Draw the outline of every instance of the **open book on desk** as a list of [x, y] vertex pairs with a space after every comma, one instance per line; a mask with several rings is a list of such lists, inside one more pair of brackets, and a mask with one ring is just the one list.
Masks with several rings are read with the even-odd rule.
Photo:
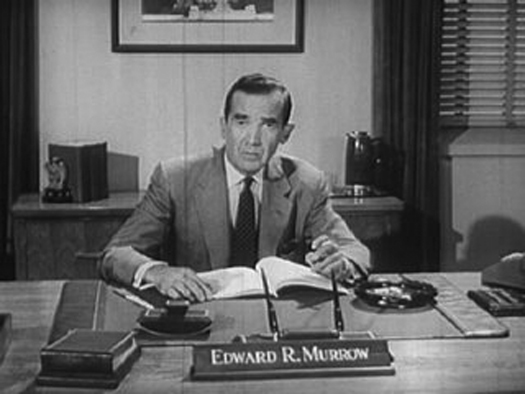
[[[332, 284], [330, 279], [319, 274], [313, 271], [309, 267], [276, 257], [272, 256], [261, 259], [256, 265], [255, 269], [241, 266], [230, 267], [196, 274], [213, 288], [213, 299], [219, 299], [245, 297], [264, 295], [264, 289], [260, 270], [264, 270], [268, 283], [269, 290], [272, 296], [276, 297], [286, 289], [293, 287], [307, 287], [332, 292]], [[340, 285], [339, 290], [341, 293], [348, 294], [348, 290]]]

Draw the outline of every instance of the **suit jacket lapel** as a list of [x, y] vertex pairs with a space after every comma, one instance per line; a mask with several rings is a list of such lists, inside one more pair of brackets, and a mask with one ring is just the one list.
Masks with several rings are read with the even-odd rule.
[[293, 204], [289, 198], [291, 190], [290, 184], [287, 178], [279, 167], [275, 167], [275, 162], [269, 167], [268, 174], [264, 182], [262, 201], [260, 215], [259, 254], [260, 258], [276, 254], [277, 247], [284, 231], [288, 223]]
[[[224, 149], [215, 151], [210, 170], [201, 176], [195, 195], [198, 213], [209, 255], [212, 269], [222, 268], [229, 265], [231, 223], [230, 218], [227, 186], [223, 158]], [[275, 255], [284, 231], [288, 224], [293, 205], [289, 197], [291, 190], [291, 186], [280, 165], [280, 159], [273, 158], [264, 180], [263, 191], [260, 214], [259, 243], [259, 258]]]
[[197, 209], [209, 255], [212, 269], [222, 268], [228, 266], [228, 262], [230, 245], [230, 219], [224, 165], [222, 158], [222, 154], [223, 150], [215, 150], [210, 170], [201, 177], [196, 193]]

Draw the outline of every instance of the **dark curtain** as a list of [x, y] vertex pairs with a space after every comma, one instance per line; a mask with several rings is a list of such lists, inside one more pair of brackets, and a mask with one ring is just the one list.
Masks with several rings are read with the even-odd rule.
[[384, 140], [402, 159], [401, 180], [395, 188], [395, 192], [404, 202], [403, 236], [401, 269], [409, 271], [434, 271], [439, 269], [439, 199], [437, 89], [439, 74], [439, 48], [441, 1], [435, 0], [375, 0], [374, 7], [374, 134], [382, 136]]
[[10, 215], [10, 208], [20, 193], [38, 191], [38, 145], [37, 119], [36, 38], [36, 8], [35, 0], [1, 0], [0, 5], [0, 139], [0, 279], [14, 279], [14, 261], [12, 221]]

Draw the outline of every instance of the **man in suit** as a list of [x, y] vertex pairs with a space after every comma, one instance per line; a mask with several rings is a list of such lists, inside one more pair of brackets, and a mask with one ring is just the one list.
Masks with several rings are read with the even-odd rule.
[[[289, 121], [292, 108], [292, 98], [285, 86], [275, 79], [259, 74], [243, 76], [232, 85], [226, 96], [221, 126], [224, 146], [208, 154], [190, 158], [175, 159], [160, 163], [153, 172], [147, 192], [135, 211], [109, 243], [101, 261], [100, 270], [103, 278], [137, 286], [152, 283], [164, 294], [174, 298], [184, 298], [195, 301], [203, 301], [211, 298], [211, 288], [195, 273], [235, 265], [254, 266], [257, 260], [266, 256], [275, 255], [311, 265], [314, 270], [325, 276], [335, 275], [341, 281], [365, 275], [370, 267], [368, 250], [354, 235], [343, 220], [332, 210], [329, 200], [329, 188], [321, 172], [302, 160], [276, 153], [278, 147], [289, 139], [294, 127]], [[172, 258], [162, 257], [160, 250], [173, 250]]]

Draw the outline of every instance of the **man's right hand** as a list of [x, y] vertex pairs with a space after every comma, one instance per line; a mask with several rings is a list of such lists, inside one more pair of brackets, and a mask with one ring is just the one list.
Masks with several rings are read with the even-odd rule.
[[143, 279], [145, 283], [153, 283], [161, 293], [175, 299], [183, 298], [195, 302], [203, 302], [212, 298], [212, 290], [205, 282], [200, 279], [192, 269], [185, 267], [174, 267], [163, 265], [150, 267], [146, 272]]

